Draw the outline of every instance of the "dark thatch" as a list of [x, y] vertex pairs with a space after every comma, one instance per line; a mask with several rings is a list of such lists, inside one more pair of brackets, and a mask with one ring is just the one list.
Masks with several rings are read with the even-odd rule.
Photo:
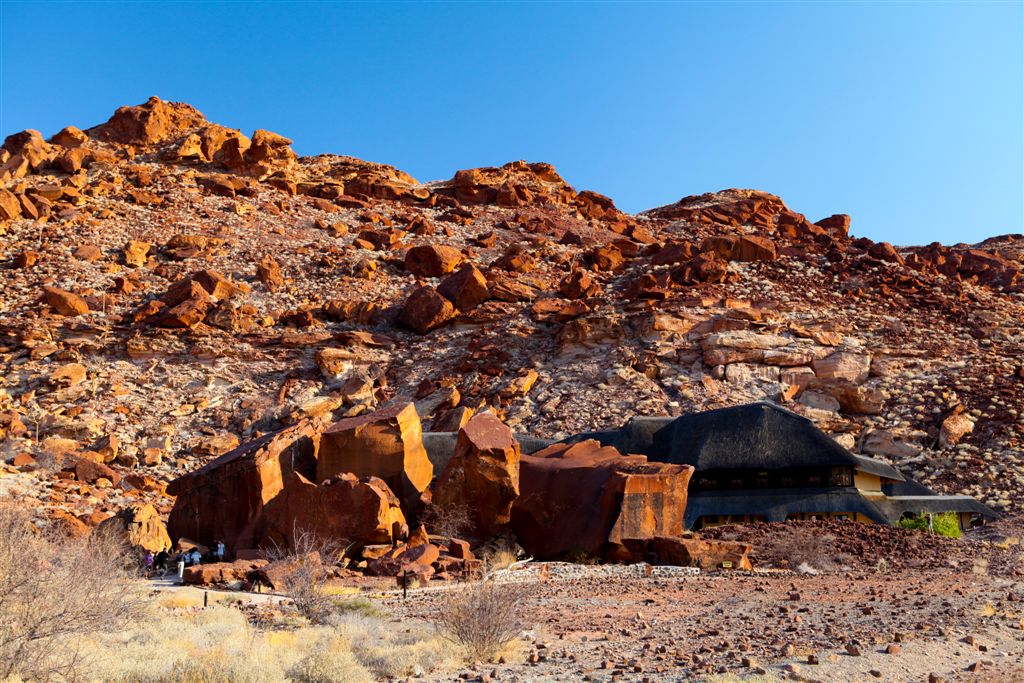
[[819, 488], [784, 489], [751, 489], [705, 492], [690, 492], [685, 514], [685, 526], [690, 529], [700, 517], [710, 515], [763, 515], [768, 522], [784, 522], [788, 514], [841, 513], [859, 513], [878, 523], [889, 523], [887, 517], [876, 505], [851, 487], [823, 487]]
[[895, 523], [905, 514], [915, 515], [925, 513], [940, 514], [950, 512], [958, 513], [967, 512], [978, 514], [988, 521], [999, 517], [998, 513], [972, 497], [960, 495], [937, 495], [929, 491], [929, 494], [918, 495], [892, 496], [876, 501], [876, 505], [886, 516], [889, 522]]
[[622, 452], [643, 454], [656, 461], [692, 465], [698, 471], [737, 469], [770, 469], [847, 466], [897, 481], [905, 479], [900, 473], [889, 465], [867, 457], [853, 454], [819, 429], [807, 418], [767, 402], [759, 402], [671, 418], [633, 418], [619, 430], [586, 433], [570, 437], [567, 441], [575, 442], [588, 438], [598, 439], [603, 445], [613, 445]]

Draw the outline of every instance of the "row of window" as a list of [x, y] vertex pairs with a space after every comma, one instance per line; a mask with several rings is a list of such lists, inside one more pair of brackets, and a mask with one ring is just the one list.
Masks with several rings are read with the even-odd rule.
[[697, 490], [706, 490], [767, 488], [792, 488], [838, 486], [853, 486], [853, 472], [851, 468], [843, 467], [835, 467], [828, 470], [791, 470], [769, 471], [735, 471], [723, 473], [703, 473], [698, 476], [694, 484]]

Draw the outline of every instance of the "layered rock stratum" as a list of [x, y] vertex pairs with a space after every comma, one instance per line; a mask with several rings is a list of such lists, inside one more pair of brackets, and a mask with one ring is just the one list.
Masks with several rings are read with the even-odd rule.
[[[151, 503], [164, 516], [173, 504], [165, 484], [248, 441], [308, 418], [343, 423], [330, 446], [342, 461], [364, 413], [413, 401], [424, 431], [457, 431], [475, 415], [490, 411], [519, 435], [553, 437], [617, 426], [633, 415], [676, 415], [768, 398], [808, 417], [846, 447], [884, 460], [938, 491], [973, 495], [1002, 511], [1016, 511], [1024, 484], [1024, 235], [1004, 235], [976, 244], [901, 246], [854, 237], [858, 226], [843, 214], [809, 219], [766, 192], [733, 189], [693, 196], [634, 215], [619, 211], [610, 197], [574, 188], [549, 164], [514, 161], [498, 168], [458, 170], [450, 180], [423, 183], [391, 166], [331, 154], [298, 158], [284, 136], [260, 129], [250, 135], [210, 122], [190, 105], [152, 100], [118, 109], [108, 122], [86, 130], [68, 126], [47, 140], [34, 130], [8, 136], [0, 153], [0, 437], [0, 494], [74, 525], [94, 526], [121, 510]], [[411, 499], [425, 486], [426, 463], [414, 445], [394, 451], [400, 498]], [[328, 489], [304, 480], [309, 496], [374, 495], [376, 483], [349, 478]], [[409, 420], [396, 412], [393, 431], [357, 438], [404, 440]], [[494, 458], [492, 445], [466, 444], [461, 457]], [[380, 494], [381, 537], [388, 535], [392, 504]], [[501, 488], [500, 471], [486, 480]]]

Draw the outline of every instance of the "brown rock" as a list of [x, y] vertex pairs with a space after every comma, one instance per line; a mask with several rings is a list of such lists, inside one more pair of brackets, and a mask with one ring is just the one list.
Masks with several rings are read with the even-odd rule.
[[472, 264], [468, 264], [442, 281], [438, 288], [437, 292], [452, 302], [458, 311], [468, 311], [487, 300], [490, 296], [487, 280], [483, 273]]
[[264, 536], [267, 525], [265, 507], [284, 489], [284, 481], [296, 471], [311, 481], [316, 478], [316, 457], [320, 439], [320, 429], [311, 422], [302, 422], [247, 443], [200, 468], [173, 481], [167, 487], [167, 494], [177, 497], [168, 519], [168, 530], [173, 541], [184, 536], [210, 546], [221, 539], [232, 552], [240, 548], [256, 548]]
[[398, 499], [382, 479], [371, 476], [358, 477], [349, 473], [330, 478], [317, 485], [296, 471], [285, 481], [283, 490], [267, 505], [263, 545], [275, 544], [290, 548], [294, 547], [296, 530], [313, 534], [318, 538], [361, 544], [389, 543], [405, 536], [407, 525]]
[[265, 285], [269, 291], [274, 291], [282, 287], [285, 283], [280, 266], [271, 254], [266, 254], [261, 260], [257, 267], [257, 279]]
[[434, 504], [442, 508], [464, 507], [469, 510], [474, 526], [472, 531], [479, 538], [490, 538], [509, 523], [512, 505], [519, 492], [519, 470], [520, 448], [510, 429], [491, 413], [480, 413], [472, 418], [460, 429], [454, 454], [432, 489]]
[[399, 316], [399, 321], [416, 332], [423, 334], [442, 326], [456, 316], [455, 308], [450, 301], [441, 295], [431, 287], [423, 286], [414, 291], [405, 302]]
[[[511, 525], [519, 541], [528, 553], [539, 558], [552, 558], [571, 553], [583, 553], [591, 556], [614, 550], [616, 555], [634, 540], [681, 533], [687, 486], [693, 467], [651, 463], [643, 456], [621, 454], [613, 447], [601, 447], [597, 441], [588, 440], [573, 444], [555, 444], [533, 455], [522, 455], [520, 463], [520, 496], [512, 506]], [[614, 534], [614, 545], [608, 542]]]
[[452, 272], [463, 261], [463, 255], [459, 250], [445, 245], [422, 245], [411, 248], [405, 256], [405, 268], [410, 272], [419, 277], [438, 277]]
[[725, 568], [747, 570], [753, 569], [748, 555], [752, 549], [751, 544], [733, 541], [694, 539], [675, 537], [657, 537], [650, 541], [647, 548], [657, 556], [656, 564], [680, 566], [695, 566], [705, 570]]
[[44, 296], [48, 304], [56, 310], [60, 315], [69, 316], [75, 316], [84, 314], [89, 312], [89, 307], [85, 300], [71, 292], [50, 286], [43, 287]]
[[369, 414], [339, 421], [323, 433], [316, 475], [317, 481], [323, 481], [342, 473], [352, 473], [358, 476], [375, 476], [384, 480], [410, 510], [417, 508], [421, 494], [427, 489], [433, 476], [433, 468], [422, 442], [422, 426], [413, 403], [395, 405]]
[[119, 539], [127, 546], [138, 550], [156, 553], [162, 550], [169, 550], [172, 546], [167, 530], [156, 509], [150, 504], [141, 504], [126, 508], [99, 524], [94, 533], [101, 534], [110, 534]]

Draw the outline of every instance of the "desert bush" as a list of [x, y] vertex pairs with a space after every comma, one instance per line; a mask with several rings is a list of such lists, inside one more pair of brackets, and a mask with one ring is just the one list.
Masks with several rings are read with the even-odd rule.
[[466, 504], [451, 503], [440, 505], [432, 503], [425, 508], [421, 516], [421, 520], [430, 533], [448, 538], [462, 538], [471, 532], [474, 526], [473, 510]]
[[80, 676], [85, 663], [79, 637], [98, 630], [114, 630], [135, 611], [138, 603], [129, 587], [132, 571], [123, 547], [113, 538], [95, 533], [83, 538], [65, 538], [54, 529], [35, 527], [23, 513], [9, 505], [0, 505], [0, 680], [18, 677], [24, 680], [74, 680]]
[[274, 546], [265, 552], [270, 561], [287, 561], [290, 565], [290, 570], [280, 590], [289, 597], [300, 614], [314, 624], [326, 624], [335, 608], [336, 598], [327, 586], [332, 576], [330, 569], [343, 557], [346, 547], [344, 543], [335, 539], [322, 537], [311, 531], [296, 529], [293, 534], [294, 543], [288, 548]]
[[347, 639], [340, 636], [322, 637], [314, 647], [313, 651], [305, 656], [289, 669], [288, 676], [297, 683], [361, 683], [373, 681], [373, 677], [359, 662], [353, 654]]
[[471, 660], [488, 660], [518, 637], [524, 627], [521, 614], [524, 603], [534, 590], [532, 584], [516, 583], [503, 583], [487, 580], [468, 584], [462, 588], [452, 590], [441, 607], [436, 621], [441, 633], [452, 641], [465, 648]]
[[[961, 537], [961, 531], [957, 514], [952, 512], [931, 515], [931, 531], [936, 534], [947, 537], [956, 539]], [[896, 523], [899, 528], [925, 531], [929, 529], [928, 513], [921, 513], [917, 515], [902, 518]]]

